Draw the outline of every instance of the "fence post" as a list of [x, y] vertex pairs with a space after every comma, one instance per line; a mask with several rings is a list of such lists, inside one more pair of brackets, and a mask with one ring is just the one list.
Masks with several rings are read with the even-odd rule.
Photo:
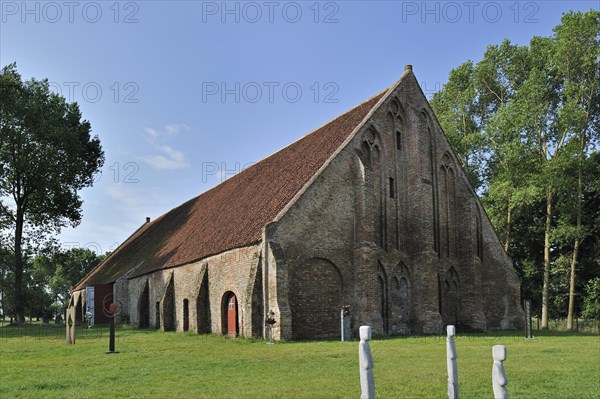
[[369, 343], [368, 342], [371, 338], [371, 326], [361, 326], [359, 330], [360, 335], [359, 352], [360, 383], [361, 385], [361, 399], [375, 399], [375, 389], [373, 369], [374, 365]]
[[455, 334], [455, 326], [451, 325], [448, 325], [446, 331], [447, 329], [446, 345], [447, 353], [447, 361], [448, 383], [448, 399], [459, 399], [459, 389], [458, 378], [457, 361], [456, 363], [457, 355], [455, 345], [453, 337]]
[[75, 344], [76, 336], [76, 325], [75, 321], [76, 319], [75, 310], [75, 306], [70, 306], [67, 311], [66, 334], [66, 338], [67, 344]]
[[531, 302], [531, 301], [532, 300], [525, 300], [524, 305], [525, 303], [526, 329], [526, 339], [533, 339], [532, 326]]
[[502, 362], [506, 359], [506, 347], [502, 345], [495, 345], [492, 350], [493, 358], [492, 380], [494, 396], [495, 399], [508, 399], [508, 393], [506, 387], [508, 381], [504, 369]]

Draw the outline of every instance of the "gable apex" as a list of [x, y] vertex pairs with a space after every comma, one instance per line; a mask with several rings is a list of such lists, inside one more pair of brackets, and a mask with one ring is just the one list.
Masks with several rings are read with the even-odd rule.
[[369, 111], [343, 142], [338, 147], [329, 157], [310, 179], [306, 183], [302, 189], [298, 191], [294, 197], [278, 214], [273, 221], [275, 222], [279, 221], [318, 177], [322, 172], [349, 142], [353, 140], [357, 134], [365, 125], [378, 109], [387, 101], [389, 97], [404, 80], [409, 76], [414, 76], [412, 72], [412, 66], [408, 65], [403, 74], [397, 82], [387, 89], [361, 104], [362, 105], [372, 101], [378, 98], [377, 102], [371, 107]]

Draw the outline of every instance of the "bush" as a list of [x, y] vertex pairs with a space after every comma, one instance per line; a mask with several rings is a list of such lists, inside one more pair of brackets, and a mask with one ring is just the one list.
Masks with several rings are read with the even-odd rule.
[[585, 287], [586, 294], [584, 300], [582, 314], [582, 316], [588, 319], [594, 319], [600, 322], [600, 277], [596, 277], [588, 282]]

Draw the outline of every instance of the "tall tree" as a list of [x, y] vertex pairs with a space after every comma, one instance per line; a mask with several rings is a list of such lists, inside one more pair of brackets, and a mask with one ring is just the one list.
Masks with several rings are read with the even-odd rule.
[[[599, 104], [600, 12], [591, 10], [585, 13], [566, 13], [551, 37], [533, 37], [528, 46], [514, 46], [507, 39], [501, 44], [488, 47], [481, 61], [474, 65], [469, 61], [451, 72], [448, 82], [432, 100], [432, 105], [446, 133], [462, 160], [468, 159], [471, 153], [479, 154], [477, 163], [464, 164], [471, 175], [479, 176], [484, 203], [507, 252], [511, 253], [522, 276], [537, 282], [538, 274], [531, 266], [541, 263], [541, 290], [527, 283], [527, 291], [541, 293], [542, 328], [548, 326], [552, 265], [559, 259], [565, 259], [565, 245], [558, 243], [558, 236], [565, 237], [570, 230], [571, 288], [570, 315], [571, 327], [575, 292], [575, 278], [582, 240], [591, 233], [584, 223], [587, 205], [583, 202], [590, 185], [589, 170], [585, 165], [591, 154], [597, 151], [600, 111]], [[573, 209], [570, 228], [565, 229], [568, 210]], [[542, 259], [531, 249], [539, 246], [533, 240], [538, 240]], [[470, 141], [471, 147], [465, 147], [465, 137], [479, 137]], [[469, 165], [479, 170], [469, 170]]]
[[488, 156], [485, 170], [486, 186], [484, 204], [495, 204], [489, 208], [489, 213], [500, 234], [504, 249], [508, 252], [511, 245], [514, 220], [519, 217], [519, 213], [534, 201], [536, 192], [531, 183], [531, 176], [534, 170], [531, 153], [521, 138], [521, 130], [514, 120], [514, 101], [530, 70], [528, 47], [513, 45], [506, 39], [501, 45], [488, 47], [482, 59], [477, 65], [475, 72], [476, 86], [479, 94], [477, 99], [483, 133], [487, 144], [485, 150]]
[[589, 229], [584, 229], [582, 217], [583, 213], [584, 169], [589, 155], [589, 148], [598, 142], [600, 127], [600, 13], [571, 13], [563, 15], [561, 24], [554, 29], [555, 48], [552, 59], [563, 87], [559, 117], [561, 127], [566, 131], [572, 132], [572, 153], [577, 172], [572, 185], [576, 194], [574, 200], [575, 222], [569, 284], [569, 298], [567, 322], [567, 328], [572, 330], [575, 299], [575, 284], [578, 259], [581, 242], [590, 234]]
[[3, 68], [0, 77], [0, 212], [11, 233], [12, 240], [15, 307], [17, 323], [25, 322], [25, 303], [23, 251], [28, 235], [37, 234], [43, 235], [58, 231], [63, 227], [69, 225], [75, 226], [80, 222], [82, 201], [78, 194], [79, 190], [92, 185], [94, 176], [103, 165], [104, 156], [98, 137], [90, 137], [91, 127], [89, 122], [83, 119], [77, 103], [67, 103], [63, 97], [50, 91], [47, 79], [23, 81], [16, 68], [16, 63]]
[[530, 50], [531, 68], [527, 77], [512, 103], [514, 120], [521, 132], [522, 139], [527, 145], [535, 156], [537, 163], [537, 185], [545, 194], [544, 253], [541, 328], [547, 328], [550, 285], [551, 255], [553, 219], [555, 210], [555, 199], [557, 194], [557, 180], [560, 176], [556, 167], [564, 146], [568, 139], [568, 131], [560, 128], [558, 121], [558, 112], [560, 101], [560, 87], [556, 76], [555, 65], [551, 63], [551, 58], [553, 43], [549, 38], [534, 37], [530, 44]]

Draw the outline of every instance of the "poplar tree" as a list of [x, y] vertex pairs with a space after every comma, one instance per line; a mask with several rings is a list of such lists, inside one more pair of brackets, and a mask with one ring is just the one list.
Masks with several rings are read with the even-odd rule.
[[[598, 185], [590, 175], [589, 159], [597, 150], [600, 121], [600, 12], [591, 10], [585, 13], [566, 12], [551, 37], [533, 37], [528, 46], [516, 46], [505, 40], [501, 45], [490, 45], [477, 65], [470, 61], [453, 70], [446, 85], [432, 98], [432, 105], [448, 137], [469, 175], [478, 177], [483, 201], [507, 253], [517, 241], [513, 238], [514, 220], [525, 221], [529, 226], [519, 226], [519, 234], [541, 233], [539, 244], [523, 250], [522, 243], [531, 241], [531, 236], [518, 238], [521, 267], [539, 261], [534, 248], [541, 247], [541, 327], [548, 328], [552, 264], [560, 256], [570, 255], [568, 328], [572, 328], [578, 259], [582, 241], [594, 234], [594, 223], [585, 223], [586, 195]], [[570, 240], [571, 246], [558, 245], [559, 240]], [[542, 203], [541, 218], [533, 210]]]

